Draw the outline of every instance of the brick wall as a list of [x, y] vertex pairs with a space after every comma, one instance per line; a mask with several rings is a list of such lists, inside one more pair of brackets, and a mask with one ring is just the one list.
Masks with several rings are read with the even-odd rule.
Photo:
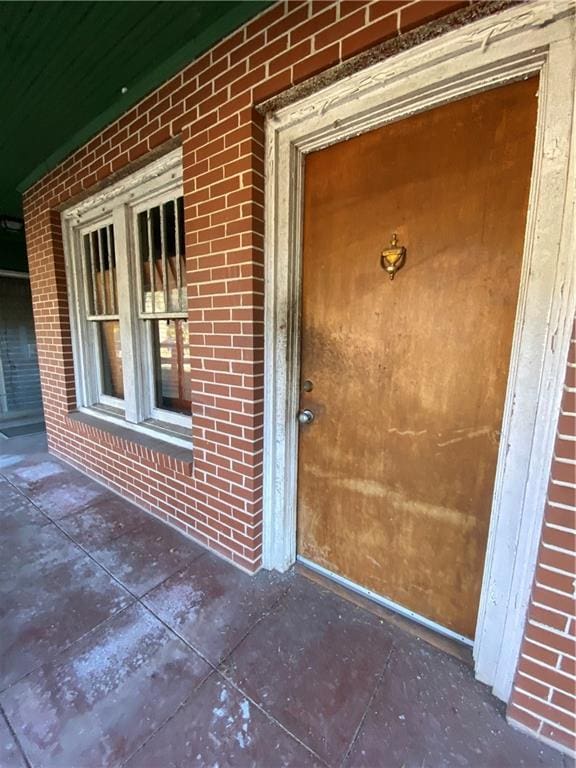
[[512, 696], [508, 709], [509, 720], [533, 731], [541, 737], [558, 744], [567, 750], [576, 751], [576, 620], [575, 616], [576, 576], [576, 323], [571, 342], [548, 493], [548, 498], [535, 576], [523, 643]]
[[[258, 568], [261, 554], [261, 524], [263, 428], [263, 122], [253, 105], [373, 45], [466, 5], [460, 2], [355, 1], [351, 2], [280, 2], [233, 33], [117, 120], [26, 192], [24, 199], [28, 253], [50, 450], [86, 470], [147, 509], [179, 525], [196, 538], [250, 570]], [[183, 462], [66, 417], [76, 405], [59, 207], [177, 136], [182, 141], [183, 155], [189, 321], [192, 358], [194, 463]]]
[[[263, 122], [254, 105], [383, 41], [391, 41], [424, 24], [461, 8], [467, 3], [424, 0], [414, 2], [347, 0], [339, 2], [280, 2], [229, 36], [113, 123], [26, 192], [24, 201], [27, 237], [44, 402], [51, 450], [152, 512], [185, 529], [189, 534], [247, 569], [254, 570], [260, 565], [262, 517], [263, 387]], [[184, 461], [68, 417], [76, 405], [59, 208], [173, 139], [180, 139], [183, 147], [187, 272], [192, 359], [194, 461]], [[553, 521], [566, 510], [551, 499], [539, 572], [557, 584], [560, 574], [545, 567], [553, 538], [564, 535]], [[549, 705], [570, 712], [560, 690], [539, 682], [551, 674], [565, 680], [565, 671], [538, 664], [539, 693], [554, 691], [557, 698]], [[543, 630], [556, 640], [565, 639], [567, 616], [547, 607], [550, 617], [565, 616], [563, 627]], [[529, 724], [545, 736], [550, 725], [530, 714]], [[516, 699], [511, 712], [529, 716]], [[550, 738], [565, 739], [567, 731], [557, 729]], [[530, 618], [528, 633], [536, 631], [536, 619]], [[483, 4], [475, 2], [467, 10], [476, 13]], [[562, 651], [560, 664], [568, 664], [571, 658]], [[547, 591], [555, 601], [565, 593]], [[490, 11], [505, 4], [490, 3]], [[565, 477], [567, 465], [558, 461]], [[417, 44], [421, 29], [410, 42]], [[565, 487], [552, 484], [555, 492]]]

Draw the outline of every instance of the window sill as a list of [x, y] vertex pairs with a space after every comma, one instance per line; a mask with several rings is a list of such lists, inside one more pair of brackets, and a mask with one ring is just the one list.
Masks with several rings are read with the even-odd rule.
[[136, 425], [130, 424], [117, 415], [94, 408], [75, 411], [68, 414], [67, 418], [74, 423], [81, 424], [106, 432], [116, 437], [139, 445], [150, 450], [170, 457], [176, 460], [192, 465], [192, 455], [193, 445], [191, 437], [185, 435], [186, 430], [166, 424], [160, 425], [156, 422], [147, 422]]

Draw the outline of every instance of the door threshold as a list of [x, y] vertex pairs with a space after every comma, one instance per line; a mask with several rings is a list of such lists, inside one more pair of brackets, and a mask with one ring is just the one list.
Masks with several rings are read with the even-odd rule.
[[313, 562], [302, 556], [297, 555], [297, 568], [303, 575], [328, 588], [367, 610], [383, 618], [431, 644], [459, 658], [468, 664], [473, 665], [471, 653], [474, 641], [414, 612]]

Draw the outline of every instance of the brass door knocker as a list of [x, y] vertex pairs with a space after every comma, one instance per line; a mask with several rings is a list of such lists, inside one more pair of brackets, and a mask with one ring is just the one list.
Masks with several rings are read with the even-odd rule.
[[396, 273], [404, 265], [406, 256], [406, 249], [402, 246], [398, 246], [398, 240], [397, 235], [395, 232], [391, 239], [390, 248], [383, 250], [381, 254], [381, 266], [389, 275], [391, 280], [393, 280]]

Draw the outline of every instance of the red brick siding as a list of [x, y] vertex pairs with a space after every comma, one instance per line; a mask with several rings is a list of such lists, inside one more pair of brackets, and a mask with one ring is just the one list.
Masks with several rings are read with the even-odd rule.
[[[252, 105], [372, 45], [463, 5], [459, 2], [280, 2], [236, 31], [118, 119], [27, 191], [24, 200], [27, 239], [44, 401], [51, 450], [84, 469], [153, 512], [181, 526], [194, 537], [252, 571], [261, 564], [263, 426], [263, 123]], [[188, 295], [192, 356], [194, 467], [66, 418], [76, 405], [59, 206], [173, 137], [181, 137], [183, 151]]]
[[512, 695], [508, 709], [508, 718], [569, 750], [576, 750], [576, 675], [575, 671], [576, 639], [575, 599], [576, 595], [576, 445], [575, 440], [576, 402], [576, 328], [575, 324], [568, 360], [566, 377], [559, 419], [546, 508], [537, 565], [523, 643]]

